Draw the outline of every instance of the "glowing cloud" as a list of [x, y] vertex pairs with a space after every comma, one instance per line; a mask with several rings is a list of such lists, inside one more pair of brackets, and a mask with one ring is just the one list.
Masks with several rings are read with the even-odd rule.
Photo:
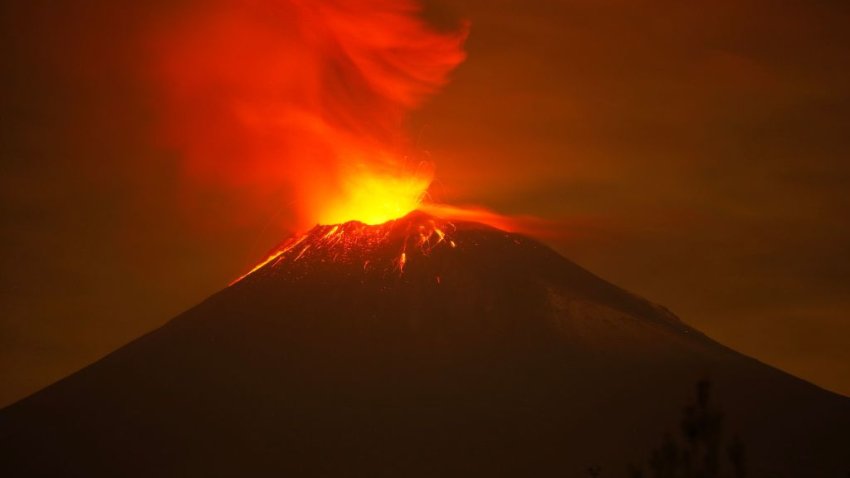
[[156, 82], [162, 95], [167, 141], [182, 152], [185, 173], [193, 179], [231, 188], [265, 201], [285, 187], [291, 197], [298, 227], [357, 220], [376, 224], [402, 215], [417, 207], [432, 180], [433, 168], [417, 160], [402, 129], [405, 116], [446, 83], [449, 72], [463, 61], [465, 32], [441, 33], [432, 29], [419, 17], [420, 5], [410, 0], [216, 0], [193, 5], [154, 34]]

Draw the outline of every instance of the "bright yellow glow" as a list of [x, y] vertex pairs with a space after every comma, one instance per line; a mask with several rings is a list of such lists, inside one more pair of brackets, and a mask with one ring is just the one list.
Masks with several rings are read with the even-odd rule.
[[403, 216], [416, 209], [420, 204], [431, 181], [431, 175], [427, 173], [416, 175], [406, 175], [398, 177], [390, 175], [381, 175], [368, 172], [362, 172], [346, 179], [339, 199], [326, 207], [319, 215], [319, 224], [338, 224], [355, 220], [368, 225], [377, 225]]

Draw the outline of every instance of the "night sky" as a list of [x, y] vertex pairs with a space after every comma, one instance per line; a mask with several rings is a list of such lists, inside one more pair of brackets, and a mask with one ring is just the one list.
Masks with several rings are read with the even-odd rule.
[[[410, 118], [408, 131], [437, 167], [431, 195], [449, 204], [480, 205], [506, 214], [538, 217], [552, 226], [540, 238], [597, 275], [665, 307], [721, 343], [826, 388], [850, 396], [850, 128], [850, 5], [841, 1], [791, 1], [639, 2], [622, 0], [458, 1], [427, 5], [425, 15], [438, 29], [451, 30], [464, 18], [471, 22], [466, 61], [452, 74], [452, 82]], [[0, 405], [8, 404], [76, 370], [155, 327], [225, 286], [291, 233], [292, 204], [285, 199], [257, 201], [246, 188], [215, 188], [186, 178], [179, 152], [158, 136], [164, 109], [152, 83], [145, 39], [150, 31], [170, 24], [175, 10], [200, 1], [15, 0], [2, 2], [2, 114], [0, 174]]]

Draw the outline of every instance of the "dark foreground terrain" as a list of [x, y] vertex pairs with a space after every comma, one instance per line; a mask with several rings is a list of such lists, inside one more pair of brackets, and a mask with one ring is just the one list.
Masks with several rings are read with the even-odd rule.
[[585, 477], [588, 465], [601, 464], [603, 476], [626, 476], [628, 463], [644, 463], [665, 432], [678, 433], [682, 405], [693, 395], [693, 383], [706, 376], [713, 380], [714, 400], [725, 414], [724, 430], [737, 432], [746, 445], [748, 477], [845, 477], [850, 467], [850, 401], [716, 344], [663, 309], [603, 281], [535, 241], [472, 223], [449, 224], [415, 213], [388, 225], [369, 227], [351, 223], [335, 228], [317, 227], [262, 268], [152, 332], [69, 377], [0, 412], [0, 476], [126, 477], [217, 476], [362, 477]]

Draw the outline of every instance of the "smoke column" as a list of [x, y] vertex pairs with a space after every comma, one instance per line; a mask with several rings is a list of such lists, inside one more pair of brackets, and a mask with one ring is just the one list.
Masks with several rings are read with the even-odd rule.
[[449, 73], [464, 60], [463, 44], [467, 30], [447, 33], [434, 31], [420, 17], [420, 4], [410, 0], [220, 0], [188, 6], [172, 21], [159, 27], [154, 36], [155, 77], [165, 120], [163, 131], [167, 142], [181, 152], [183, 171], [190, 179], [233, 189], [261, 200], [286, 187], [292, 200], [297, 228], [356, 219], [369, 223], [383, 222], [416, 207], [430, 184], [434, 168], [417, 158], [403, 130], [404, 117], [447, 82]]

